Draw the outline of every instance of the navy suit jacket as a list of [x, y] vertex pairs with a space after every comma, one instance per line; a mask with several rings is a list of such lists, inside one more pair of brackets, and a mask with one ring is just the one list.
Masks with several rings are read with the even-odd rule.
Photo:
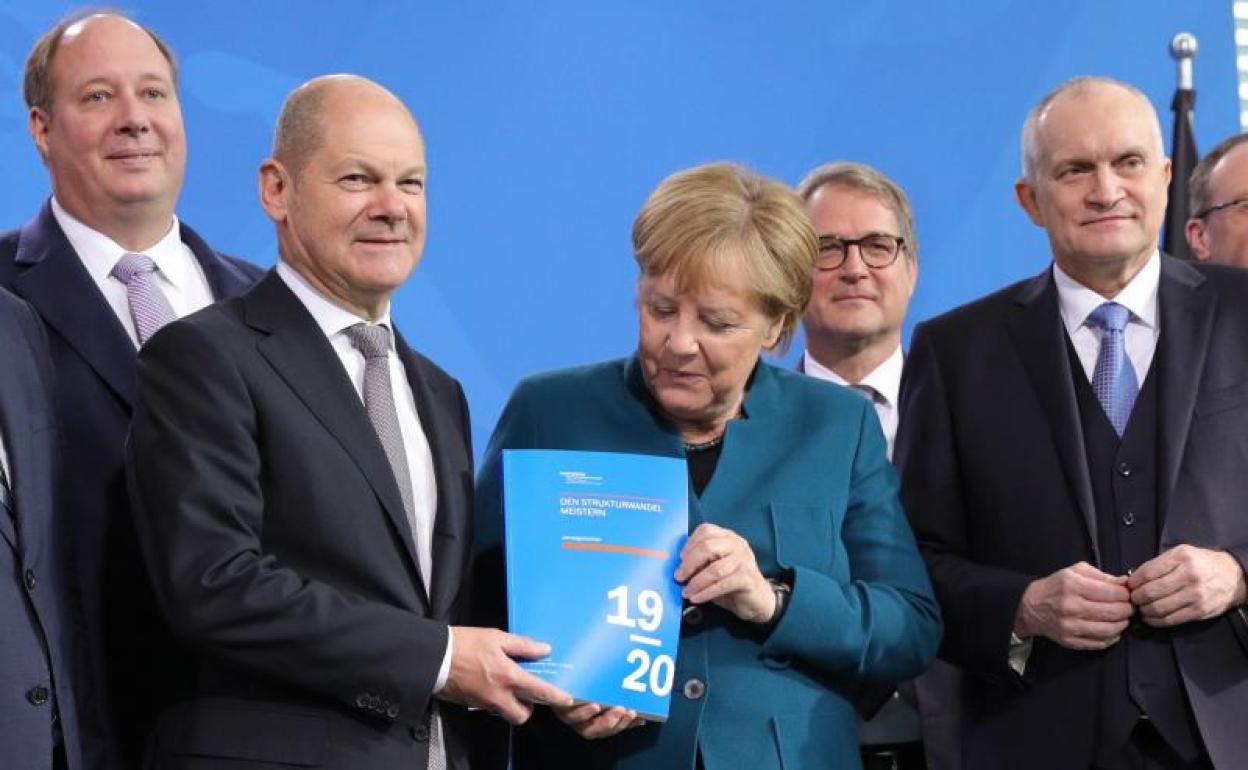
[[[95, 692], [89, 700], [99, 709], [90, 724], [104, 724], [125, 768], [136, 765], [158, 708], [183, 679], [171, 638], [156, 612], [133, 533], [123, 470], [123, 446], [136, 396], [136, 352], [133, 344], [52, 215], [49, 201], [23, 228], [0, 235], [0, 284], [27, 301], [45, 322], [56, 376], [55, 409], [63, 430], [62, 449], [66, 480], [59, 502], [72, 535], [73, 565], [77, 573], [74, 589], [80, 594], [88, 648], [90, 680]], [[202, 268], [215, 299], [239, 294], [262, 273], [257, 267], [213, 251], [195, 232], [183, 224], [180, 233]]]
[[[901, 387], [902, 418], [896, 457], [903, 476], [903, 496], [947, 622], [941, 655], [966, 670], [963, 751], [967, 768], [1088, 767], [1094, 749], [1101, 654], [1069, 650], [1037, 637], [1022, 679], [1008, 667], [1008, 647], [1016, 611], [1027, 584], [1077, 562], [1098, 563], [1097, 519], [1067, 344], [1051, 269], [916, 327]], [[1157, 552], [1183, 543], [1226, 550], [1248, 565], [1248, 271], [1163, 258], [1159, 294], [1160, 340], [1152, 366], [1157, 369], [1159, 443], [1156, 500], [1163, 526]], [[1220, 617], [1175, 628], [1172, 638], [1185, 689], [1207, 750], [1218, 767], [1240, 767], [1248, 753], [1248, 733], [1242, 721], [1248, 710], [1248, 627], [1242, 607]]]
[[[426, 767], [432, 692], [447, 647], [448, 625], [463, 623], [465, 610], [472, 485], [472, 457], [467, 406], [459, 383], [397, 338], [396, 346], [412, 387], [421, 424], [432, 453], [438, 500], [433, 533], [432, 587], [421, 580], [398, 485], [362, 402], [331, 345], [312, 316], [276, 273], [272, 271], [249, 292], [170, 324], [151, 338], [140, 355], [140, 392], [127, 457], [137, 528], [159, 602], [174, 628], [196, 650], [196, 686], [192, 698], [165, 713], [151, 742], [157, 768], [271, 768], [286, 764], [342, 770], [414, 770]], [[440, 705], [450, 769], [466, 770], [458, 706]]]
[[[690, 530], [705, 521], [731, 529], [747, 540], [764, 575], [793, 577], [793, 593], [782, 618], [770, 633], [711, 604], [684, 616], [669, 721], [637, 728], [607, 741], [583, 741], [542, 709], [515, 735], [515, 768], [690, 768], [699, 749], [707, 766], [760, 769], [857, 767], [859, 760], [851, 691], [861, 680], [897, 680], [917, 675], [932, 662], [940, 634], [940, 621], [928, 580], [898, 501], [896, 476], [886, 457], [884, 438], [871, 404], [849, 390], [759, 362], [743, 402], [747, 418], [730, 422], [714, 474], [700, 497], [690, 491]], [[477, 550], [482, 556], [480, 603], [486, 622], [502, 620], [500, 457], [503, 449], [540, 448], [622, 452], [684, 457], [680, 434], [659, 415], [634, 358], [530, 377], [521, 383], [509, 401], [487, 451], [478, 485]], [[704, 695], [684, 687], [691, 679], [705, 684]]]
[[53, 377], [44, 330], [30, 307], [0, 288], [0, 420], [13, 488], [14, 518], [0, 508], [0, 757], [8, 770], [48, 770], [52, 765], [54, 707], [58, 710], [60, 731], [70, 769], [82, 768], [75, 705], [80, 650], [74, 611], [67, 595], [65, 534], [67, 530], [54, 505], [57, 422], [52, 406]]

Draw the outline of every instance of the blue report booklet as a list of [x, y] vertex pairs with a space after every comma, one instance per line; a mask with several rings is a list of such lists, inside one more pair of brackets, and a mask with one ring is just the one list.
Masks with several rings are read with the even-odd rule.
[[526, 669], [564, 689], [576, 699], [633, 709], [650, 720], [665, 721], [673, 687], [682, 608], [680, 588], [673, 577], [688, 530], [688, 476], [684, 459], [627, 454], [555, 450], [504, 450], [503, 481], [509, 630], [551, 644], [552, 652], [546, 659], [521, 663]]

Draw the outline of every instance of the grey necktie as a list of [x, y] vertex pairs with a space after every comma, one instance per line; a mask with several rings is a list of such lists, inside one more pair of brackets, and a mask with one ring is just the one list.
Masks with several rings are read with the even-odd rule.
[[149, 256], [136, 253], [125, 253], [111, 271], [111, 275], [126, 285], [128, 302], [140, 345], [142, 345], [163, 326], [178, 318], [165, 296], [156, 284], [155, 277], [156, 266]]
[[861, 383], [849, 385], [854, 390], [865, 397], [869, 401], [873, 404], [877, 404], [882, 402], [882, 396], [874, 387]]
[[[415, 512], [410, 471], [397, 415], [389, 368], [390, 331], [388, 327], [361, 323], [345, 329], [349, 339], [365, 358], [364, 397], [366, 411], [386, 453], [399, 489], [416, 552], [422, 552], [419, 546], [421, 534]], [[435, 702], [432, 709], [429, 737], [428, 770], [446, 770], [446, 761], [441, 722]], [[430, 586], [430, 566], [420, 559], [419, 568], [426, 587]]]

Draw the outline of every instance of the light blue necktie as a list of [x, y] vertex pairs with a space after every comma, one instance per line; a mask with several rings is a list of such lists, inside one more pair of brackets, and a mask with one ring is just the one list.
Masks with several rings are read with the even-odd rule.
[[1107, 301], [1094, 310], [1088, 317], [1087, 323], [1102, 330], [1100, 348], [1091, 383], [1094, 391], [1112, 425], [1120, 437], [1124, 432], [1138, 393], [1138, 381], [1130, 359], [1126, 354], [1124, 342], [1124, 330], [1130, 317], [1130, 310], [1117, 303]]

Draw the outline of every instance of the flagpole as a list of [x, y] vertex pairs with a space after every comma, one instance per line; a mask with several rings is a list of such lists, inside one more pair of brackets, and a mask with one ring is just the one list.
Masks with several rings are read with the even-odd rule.
[[1197, 54], [1199, 49], [1197, 38], [1189, 32], [1180, 32], [1173, 37], [1170, 47], [1171, 56], [1176, 60], [1178, 69], [1178, 88], [1182, 90], [1193, 90], [1193, 60]]
[[1195, 144], [1192, 124], [1196, 94], [1193, 83], [1193, 60], [1198, 50], [1197, 39], [1191, 33], [1181, 32], [1172, 38], [1169, 51], [1177, 64], [1177, 84], [1171, 106], [1173, 114], [1173, 129], [1170, 155], [1171, 165], [1171, 178], [1168, 188], [1168, 202], [1161, 245], [1164, 251], [1173, 256], [1188, 259], [1195, 258], [1185, 237], [1185, 225], [1190, 215], [1188, 181], [1199, 157]]

